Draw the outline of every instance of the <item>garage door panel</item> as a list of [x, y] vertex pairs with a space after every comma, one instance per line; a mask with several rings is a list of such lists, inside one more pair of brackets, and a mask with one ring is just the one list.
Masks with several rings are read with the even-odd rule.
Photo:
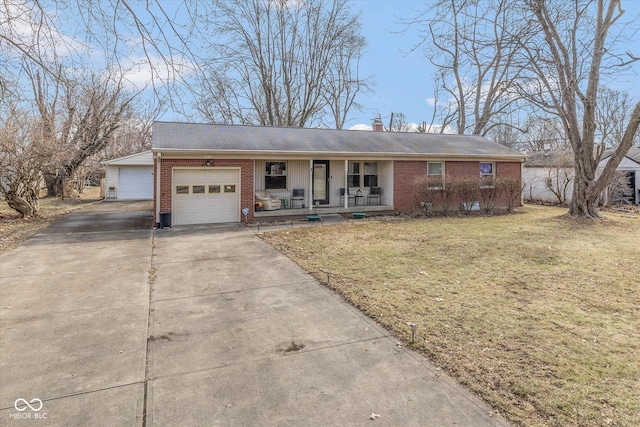
[[153, 199], [153, 187], [154, 183], [153, 176], [153, 167], [120, 167], [118, 171], [118, 199], [130, 199], [148, 200]]
[[[239, 170], [224, 170], [208, 169], [206, 170], [178, 170], [174, 171], [174, 196], [173, 221], [175, 225], [240, 222], [239, 174]], [[175, 194], [176, 186], [189, 186], [189, 194]], [[205, 193], [193, 194], [193, 185], [197, 186], [205, 185]], [[208, 193], [208, 185], [219, 185], [221, 193]], [[224, 193], [224, 185], [236, 185], [236, 193]]]

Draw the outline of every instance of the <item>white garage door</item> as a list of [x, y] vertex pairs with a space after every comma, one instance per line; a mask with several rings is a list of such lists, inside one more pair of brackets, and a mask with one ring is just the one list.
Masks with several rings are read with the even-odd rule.
[[173, 179], [173, 225], [240, 222], [240, 188], [239, 169], [210, 169], [191, 169], [185, 170], [175, 169]]
[[120, 166], [118, 173], [118, 199], [153, 199], [153, 187], [154, 183], [153, 176], [153, 167], [134, 167]]

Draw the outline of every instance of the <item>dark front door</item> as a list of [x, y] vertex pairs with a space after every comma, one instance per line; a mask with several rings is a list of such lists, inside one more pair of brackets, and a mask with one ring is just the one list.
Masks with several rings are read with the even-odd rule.
[[329, 160], [313, 160], [313, 195], [314, 205], [329, 205], [329, 180], [330, 176], [329, 171]]

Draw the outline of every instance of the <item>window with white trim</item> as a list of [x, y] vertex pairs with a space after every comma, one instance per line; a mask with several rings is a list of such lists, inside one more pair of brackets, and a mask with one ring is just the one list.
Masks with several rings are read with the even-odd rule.
[[287, 186], [287, 162], [283, 161], [273, 162], [267, 161], [269, 162], [265, 162], [265, 189], [270, 190], [286, 190]]
[[378, 187], [378, 180], [377, 163], [370, 163], [364, 162], [364, 187]]
[[428, 188], [443, 188], [444, 182], [444, 162], [428, 162], [427, 165]]
[[360, 162], [349, 162], [348, 165], [347, 181], [348, 187], [360, 187]]
[[495, 180], [495, 166], [494, 162], [480, 162], [480, 171], [481, 187], [493, 187]]

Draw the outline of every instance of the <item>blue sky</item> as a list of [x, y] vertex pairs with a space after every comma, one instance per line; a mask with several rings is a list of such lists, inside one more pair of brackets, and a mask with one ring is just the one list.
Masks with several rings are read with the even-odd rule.
[[[433, 110], [425, 100], [433, 96], [433, 68], [420, 49], [411, 53], [407, 53], [419, 39], [415, 28], [400, 34], [396, 34], [404, 27], [398, 23], [398, 18], [408, 18], [416, 15], [416, 11], [422, 11], [435, 1], [413, 0], [353, 0], [354, 11], [361, 10], [362, 31], [368, 42], [368, 54], [362, 62], [361, 70], [363, 75], [374, 74], [377, 83], [372, 94], [359, 100], [367, 108], [362, 113], [355, 111], [349, 124], [369, 123], [379, 112], [386, 126], [391, 111], [405, 113], [408, 122], [419, 123], [423, 121], [430, 122]], [[624, 76], [617, 81], [615, 89], [629, 91], [636, 101], [640, 98], [640, 65], [635, 64], [635, 76]], [[624, 21], [634, 16], [636, 31], [640, 31], [640, 0], [623, 0], [622, 5], [625, 10]], [[631, 47], [636, 55], [640, 54], [640, 46]]]
[[[359, 124], [370, 124], [372, 119], [380, 115], [385, 125], [389, 122], [391, 112], [404, 112], [409, 123], [431, 122], [433, 110], [426, 100], [433, 97], [433, 75], [435, 70], [424, 56], [422, 47], [411, 53], [412, 48], [419, 40], [418, 29], [414, 27], [407, 29], [399, 22], [401, 18], [410, 18], [426, 8], [435, 1], [415, 0], [351, 0], [353, 12], [360, 11], [362, 34], [366, 39], [368, 44], [367, 52], [361, 63], [361, 75], [373, 75], [375, 83], [372, 92], [358, 99], [364, 108], [362, 112], [352, 109], [346, 128]], [[635, 64], [635, 76], [627, 75], [620, 78], [615, 83], [614, 89], [628, 91], [635, 100], [640, 99], [640, 85], [635, 81], [640, 81], [640, 64]], [[636, 19], [633, 25], [640, 32], [640, 0], [622, 0], [626, 12], [623, 18], [627, 22], [632, 16]], [[160, 118], [164, 120], [185, 120], [181, 111], [168, 111]], [[636, 55], [640, 54], [640, 46], [631, 48]], [[160, 1], [166, 7], [172, 3]], [[635, 39], [640, 39], [639, 33]]]
[[426, 104], [426, 99], [433, 96], [432, 80], [434, 69], [423, 55], [421, 48], [414, 52], [409, 52], [419, 39], [416, 27], [400, 33], [404, 26], [398, 23], [399, 18], [406, 18], [417, 15], [415, 11], [426, 9], [428, 2], [423, 1], [409, 0], [386, 1], [382, 0], [353, 0], [354, 10], [361, 10], [362, 31], [368, 42], [367, 54], [361, 64], [362, 75], [373, 74], [376, 83], [371, 94], [362, 98], [361, 102], [366, 109], [362, 112], [354, 111], [350, 124], [369, 123], [379, 112], [386, 126], [391, 112], [401, 112], [406, 115], [407, 121], [417, 123], [430, 120], [433, 109]]

